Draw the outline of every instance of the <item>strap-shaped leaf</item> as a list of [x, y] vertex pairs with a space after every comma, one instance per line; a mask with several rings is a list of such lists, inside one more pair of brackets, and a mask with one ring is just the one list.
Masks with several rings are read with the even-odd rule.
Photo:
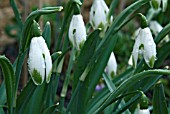
[[54, 105], [52, 106], [47, 108], [43, 113], [44, 114], [54, 114], [52, 113], [56, 112], [56, 107], [57, 109], [58, 105]]
[[170, 23], [166, 25], [160, 32], [155, 39], [155, 43], [158, 44], [170, 31]]
[[153, 113], [156, 114], [168, 114], [167, 103], [166, 105], [166, 100], [164, 92], [163, 84], [159, 83], [155, 85], [153, 97]]
[[[41, 85], [37, 86], [30, 96], [30, 100], [29, 98], [28, 102], [25, 103], [24, 107], [22, 107], [22, 111], [19, 111], [21, 112], [16, 114], [41, 114], [41, 112], [43, 108], [43, 103], [45, 94], [44, 93], [46, 89], [46, 82], [44, 81], [45, 82]], [[27, 92], [29, 92], [28, 90]]]
[[4, 80], [0, 87], [0, 94], [1, 92], [0, 97], [0, 105], [4, 105], [6, 102], [6, 90]]
[[118, 5], [119, 1], [120, 0], [113, 0], [110, 6], [108, 17], [109, 20], [112, 14], [115, 10], [117, 5]]
[[45, 40], [48, 47], [50, 50], [51, 38], [51, 27], [50, 22], [46, 22], [43, 33], [42, 35]]
[[4, 56], [0, 56], [0, 64], [2, 69], [5, 82], [6, 90], [7, 98], [7, 102], [9, 110], [9, 114], [12, 114], [13, 112], [14, 95], [14, 91], [15, 81], [14, 72], [11, 62]]
[[32, 79], [30, 79], [25, 87], [22, 91], [20, 95], [18, 96], [17, 101], [16, 110], [16, 114], [22, 114], [24, 110], [27, 105], [27, 104], [31, 98], [31, 97], [33, 94], [37, 86], [33, 83]]
[[77, 84], [80, 77], [80, 76], [85, 69], [85, 68], [89, 62], [95, 51], [97, 44], [98, 41], [100, 40], [99, 37], [100, 30], [96, 30], [90, 34], [87, 38], [86, 42], [84, 44], [83, 48], [81, 50], [80, 54], [76, 60], [75, 63], [74, 79], [74, 83], [73, 88], [75, 88]]

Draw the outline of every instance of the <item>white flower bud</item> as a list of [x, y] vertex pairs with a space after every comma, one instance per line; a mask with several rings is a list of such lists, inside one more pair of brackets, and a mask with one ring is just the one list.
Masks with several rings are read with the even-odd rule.
[[157, 21], [151, 21], [149, 25], [150, 28], [154, 35], [157, 36], [158, 34], [163, 28]]
[[28, 64], [29, 72], [33, 80], [36, 85], [40, 85], [43, 83], [45, 76], [46, 78], [46, 82], [49, 83], [51, 75], [52, 67], [52, 62], [51, 58], [50, 53], [46, 44], [45, 41], [41, 35], [40, 37], [36, 37], [32, 38], [30, 46], [29, 56], [28, 60]]
[[128, 64], [131, 66], [133, 66], [132, 55], [131, 55], [129, 59]]
[[107, 69], [106, 67], [108, 74], [112, 77], [114, 77], [116, 75], [117, 69], [117, 64], [114, 53], [112, 52], [109, 59], [107, 66]]
[[138, 54], [143, 54], [146, 64], [150, 67], [153, 67], [154, 65], [154, 63], [156, 59], [156, 44], [155, 44], [150, 30], [147, 26], [147, 28], [141, 29], [136, 39], [133, 49], [132, 53], [133, 61], [134, 66], [136, 67], [138, 58]]
[[104, 32], [107, 30], [107, 29], [113, 18], [111, 15], [111, 19], [108, 19], [109, 8], [108, 7], [104, 1], [105, 0], [94, 0], [94, 1], [91, 8], [90, 13], [90, 22], [93, 28], [96, 29], [101, 28], [103, 33]]
[[69, 39], [71, 42], [73, 46], [77, 48], [77, 50], [80, 50], [84, 43], [86, 39], [86, 30], [84, 22], [81, 14], [77, 14], [79, 15], [73, 15], [70, 25], [69, 30]]
[[150, 113], [149, 109], [140, 109], [138, 113], [139, 114], [150, 114]]
[[[149, 25], [150, 28], [154, 35], [157, 36], [158, 34], [163, 28], [157, 21], [151, 21]], [[169, 39], [168, 35], [166, 35], [163, 41], [168, 42], [169, 40]]]

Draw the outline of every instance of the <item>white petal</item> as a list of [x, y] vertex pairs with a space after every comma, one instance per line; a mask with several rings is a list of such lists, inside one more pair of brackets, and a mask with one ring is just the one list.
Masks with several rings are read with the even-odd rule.
[[114, 75], [116, 75], [117, 69], [117, 64], [114, 53], [112, 52], [109, 59], [107, 66], [108, 74], [112, 77]]
[[105, 0], [95, 0], [93, 3], [93, 4], [90, 11], [90, 22], [92, 25], [94, 29], [96, 29], [100, 27], [100, 29], [102, 24], [102, 28], [105, 32], [108, 26], [108, 18], [107, 20], [109, 9], [104, 1]]
[[143, 54], [145, 61], [149, 67], [153, 67], [155, 59], [156, 59], [156, 45], [153, 39], [150, 29], [148, 27], [146, 28], [141, 30], [141, 37], [142, 43], [144, 46], [144, 50]]
[[45, 61], [46, 73], [46, 82], [49, 83], [51, 75], [52, 67], [52, 61], [49, 50], [45, 42], [44, 38], [40, 36], [40, 37], [37, 38], [38, 43], [42, 52], [43, 55], [44, 53], [45, 59], [44, 57]]
[[79, 50], [80, 50], [80, 47], [82, 43], [86, 40], [86, 30], [84, 22], [81, 14], [77, 15], [73, 15], [70, 25], [69, 30], [69, 38], [73, 45], [74, 46]]
[[129, 59], [128, 64], [132, 66], [133, 65], [132, 54]]
[[150, 113], [149, 109], [140, 109], [138, 114], [150, 114]]
[[157, 21], [151, 21], [149, 25], [150, 25], [150, 28], [154, 35], [157, 36], [158, 34], [163, 28]]
[[133, 47], [132, 56], [133, 66], [136, 68], [138, 58], [139, 50], [140, 52], [139, 47], [141, 44], [140, 35], [138, 35], [135, 41], [135, 43]]
[[[35, 36], [34, 39], [33, 37], [31, 41], [30, 48], [28, 62], [29, 72], [35, 84], [38, 85], [42, 84], [44, 80], [45, 76], [45, 65], [41, 50], [38, 44], [37, 39]], [[35, 73], [38, 73], [41, 75], [35, 75]], [[36, 69], [36, 72], [35, 71]]]

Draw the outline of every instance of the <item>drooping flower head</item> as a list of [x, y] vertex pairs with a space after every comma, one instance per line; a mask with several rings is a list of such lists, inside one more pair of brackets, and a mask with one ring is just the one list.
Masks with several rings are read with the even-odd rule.
[[76, 47], [77, 50], [80, 50], [86, 39], [86, 31], [84, 22], [81, 14], [77, 14], [79, 15], [73, 15], [70, 25], [69, 30], [69, 39], [74, 47]]
[[91, 8], [90, 13], [90, 22], [93, 28], [96, 29], [101, 28], [102, 30], [102, 34], [103, 36], [104, 32], [106, 32], [107, 29], [112, 20], [113, 17], [110, 18], [112, 19], [108, 19], [109, 8], [108, 7], [104, 1], [105, 0], [94, 0], [94, 1]]
[[50, 53], [46, 44], [45, 41], [41, 35], [40, 37], [36, 37], [32, 38], [30, 46], [29, 54], [28, 63], [29, 72], [32, 78], [34, 83], [37, 85], [41, 85], [43, 82], [46, 76], [46, 82], [49, 83], [51, 75], [52, 66], [52, 62], [51, 58]]
[[136, 68], [138, 57], [138, 55], [141, 54], [143, 55], [146, 63], [149, 67], [153, 67], [154, 65], [154, 63], [156, 59], [156, 44], [155, 44], [150, 30], [147, 26], [146, 28], [141, 28], [141, 30], [140, 30], [138, 35], [135, 41], [135, 42], [132, 53], [133, 63]]

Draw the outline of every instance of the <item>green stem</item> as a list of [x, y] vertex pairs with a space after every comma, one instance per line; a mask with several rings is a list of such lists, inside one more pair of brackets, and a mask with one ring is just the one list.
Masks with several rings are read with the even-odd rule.
[[[68, 69], [67, 70], [65, 79], [64, 83], [61, 94], [60, 96], [64, 99], [62, 99], [64, 103], [64, 100], [66, 96], [69, 83], [71, 72], [73, 66], [74, 60], [73, 59], [75, 52], [75, 48], [73, 48], [71, 54], [71, 56], [69, 60]], [[64, 104], [60, 104], [62, 105]], [[64, 106], [60, 106], [62, 107]]]
[[69, 113], [70, 109], [73, 104], [78, 92], [80, 89], [82, 85], [82, 83], [83, 82], [79, 81], [74, 92], [73, 93], [70, 101], [67, 108], [66, 113], [67, 114]]
[[[17, 92], [19, 81], [22, 68], [22, 66], [24, 62], [25, 56], [27, 52], [28, 51], [24, 52], [23, 54], [19, 53], [16, 65], [15, 75], [16, 77], [16, 81], [15, 79], [16, 83], [15, 81], [14, 94], [14, 98], [16, 99], [17, 97]], [[16, 100], [15, 100], [14, 101], [14, 108], [16, 105]]]
[[15, 2], [15, 0], [10, 0], [10, 4], [12, 8], [16, 18], [18, 24], [20, 28], [20, 30], [22, 30], [23, 24], [21, 17], [21, 15], [19, 13], [18, 8]]
[[59, 51], [61, 47], [61, 44], [63, 43], [61, 43], [63, 35], [64, 35], [64, 31], [66, 31], [65, 28], [66, 27], [68, 23], [67, 23], [69, 19], [69, 18], [73, 17], [71, 16], [73, 12], [72, 3], [72, 1], [69, 1], [66, 7], [64, 18], [61, 26], [61, 30], [57, 41], [56, 47], [56, 51]]
[[108, 19], [111, 19], [109, 18], [113, 15], [112, 14], [116, 8], [116, 7], [118, 4], [119, 0], [113, 0], [110, 6], [109, 12], [108, 15]]

